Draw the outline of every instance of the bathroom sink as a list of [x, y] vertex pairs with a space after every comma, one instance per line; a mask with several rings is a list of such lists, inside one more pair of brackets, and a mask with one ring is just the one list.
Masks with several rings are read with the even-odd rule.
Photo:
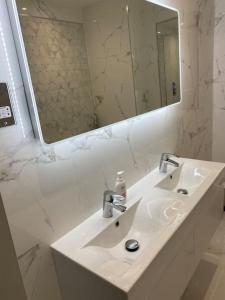
[[[100, 300], [111, 299], [125, 300], [130, 299], [150, 299], [145, 296], [140, 296], [139, 291], [154, 290], [153, 286], [160, 280], [169, 264], [174, 261], [175, 253], [179, 253], [175, 266], [182, 269], [167, 277], [175, 280], [183, 279], [182, 290], [194, 269], [195, 253], [193, 244], [195, 240], [202, 246], [204, 240], [208, 240], [219, 222], [222, 214], [222, 207], [218, 200], [223, 202], [224, 196], [224, 190], [220, 187], [221, 183], [220, 175], [224, 169], [224, 164], [186, 159], [179, 159], [180, 167], [176, 168], [169, 166], [167, 175], [160, 173], [158, 168], [148, 174], [128, 190], [127, 209], [123, 214], [115, 210], [112, 218], [103, 218], [101, 209], [91, 216], [81, 224], [51, 245], [55, 260], [58, 275], [60, 283], [63, 288], [63, 295], [66, 300], [74, 299], [74, 295], [79, 294], [79, 299], [92, 299], [96, 299]], [[140, 246], [135, 248], [136, 252], [129, 252], [126, 246], [129, 240], [133, 240]], [[207, 226], [194, 226], [202, 220], [212, 228], [207, 230], [207, 239], [201, 231]], [[201, 238], [193, 239], [193, 228], [198, 228]], [[188, 189], [188, 201], [186, 196], [177, 193], [177, 189]], [[179, 260], [183, 254], [186, 259]], [[212, 216], [205, 219], [207, 213]], [[188, 271], [188, 275], [185, 275], [184, 269]], [[144, 279], [147, 273], [149, 279]], [[110, 295], [108, 290], [114, 290]], [[159, 297], [153, 295], [153, 300]], [[88, 280], [88, 289], [85, 288]]]
[[210, 168], [200, 166], [196, 166], [191, 160], [188, 164], [181, 164], [175, 171], [170, 174], [165, 178], [158, 184], [157, 183], [156, 187], [178, 193], [190, 196], [194, 193], [203, 182], [210, 173]]
[[[118, 286], [123, 285], [121, 277], [129, 275], [133, 267], [137, 268], [141, 259], [148, 253], [154, 252], [154, 247], [156, 246], [155, 239], [163, 235], [168, 226], [177, 222], [184, 218], [186, 213], [187, 205], [186, 201], [183, 201], [178, 194], [172, 195], [153, 188], [150, 196], [144, 192], [142, 197], [135, 197], [127, 203], [127, 211], [124, 213], [114, 211], [114, 217], [110, 219], [104, 219], [101, 211], [76, 228], [77, 234], [72, 239], [68, 238], [66, 244], [60, 241], [53, 245], [54, 249], [58, 249], [59, 243], [61, 249], [64, 248], [63, 252], [70, 256], [86, 268], [106, 279]], [[125, 245], [128, 240], [136, 240], [140, 246], [136, 252], [130, 252], [126, 250]], [[132, 276], [129, 280], [133, 280]]]
[[[94, 253], [98, 254], [98, 258], [94, 262], [98, 262], [97, 266], [100, 267], [103, 257], [110, 258], [110, 265], [120, 264], [120, 268], [115, 269], [121, 273], [124, 265], [124, 271], [127, 271], [127, 267], [134, 262], [144, 252], [146, 248], [151, 248], [151, 241], [153, 237], [161, 232], [167, 226], [178, 218], [181, 218], [185, 211], [185, 202], [178, 199], [167, 196], [161, 197], [155, 190], [155, 197], [159, 197], [157, 203], [154, 201], [147, 201], [147, 199], [138, 199], [125, 213], [120, 216], [112, 223], [84, 246], [83, 250], [87, 252], [91, 255]], [[140, 247], [136, 252], [131, 253], [126, 250], [125, 245], [128, 240], [135, 240], [139, 243]], [[107, 263], [107, 268], [109, 268], [109, 263]], [[103, 265], [104, 271], [106, 267]]]

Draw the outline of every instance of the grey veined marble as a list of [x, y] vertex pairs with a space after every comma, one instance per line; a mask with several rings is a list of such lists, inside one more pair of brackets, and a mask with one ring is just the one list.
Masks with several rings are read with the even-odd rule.
[[88, 131], [95, 128], [94, 106], [92, 98], [90, 76], [88, 67], [87, 54], [85, 43], [83, 24], [46, 19], [30, 16], [21, 16], [20, 18], [31, 75], [36, 98], [43, 135], [48, 143], [63, 139]]

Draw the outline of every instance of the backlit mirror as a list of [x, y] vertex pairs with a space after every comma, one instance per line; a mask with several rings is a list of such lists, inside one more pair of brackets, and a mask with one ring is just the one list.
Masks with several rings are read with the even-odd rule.
[[179, 28], [178, 15], [176, 11], [157, 5], [145, 0], [18, 0], [16, 1], [22, 35], [26, 53], [34, 94], [33, 105], [36, 105], [43, 139], [47, 143], [51, 143], [142, 114], [180, 101]]

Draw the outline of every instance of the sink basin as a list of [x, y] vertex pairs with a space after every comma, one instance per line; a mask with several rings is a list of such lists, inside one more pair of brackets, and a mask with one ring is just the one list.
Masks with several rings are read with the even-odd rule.
[[191, 164], [183, 164], [170, 174], [158, 184], [157, 183], [156, 187], [167, 190], [177, 193], [187, 191], [187, 195], [190, 196], [194, 193], [203, 182], [210, 173], [210, 169], [205, 167], [201, 167], [195, 166], [190, 163]]
[[[147, 201], [147, 199], [139, 199], [123, 214], [96, 236], [83, 247], [83, 253], [93, 255], [94, 252], [97, 256], [95, 263], [97, 262], [97, 267], [101, 269], [102, 262], [106, 259], [110, 260], [110, 264], [109, 261], [105, 267], [104, 263], [102, 270], [106, 271], [110, 268], [111, 272], [113, 272], [111, 266], [119, 265], [121, 267], [113, 268], [116, 272], [120, 272], [116, 275], [122, 275], [132, 263], [136, 261], [140, 255], [142, 255], [146, 248], [151, 248], [151, 241], [155, 235], [160, 233], [164, 228], [177, 219], [181, 218], [185, 211], [185, 202], [179, 199], [167, 196], [162, 198], [155, 190], [155, 196], [157, 195], [158, 199], [157, 203], [154, 201]], [[134, 253], [128, 252], [125, 248], [125, 242], [131, 239], [137, 240], [140, 246], [140, 248]], [[103, 272], [108, 276], [107, 272]]]
[[[169, 165], [167, 174], [159, 173], [158, 167], [139, 181], [128, 190], [127, 212], [121, 213], [115, 210], [112, 218], [105, 219], [102, 215], [102, 208], [70, 232], [51, 245], [55, 260], [59, 279], [64, 299], [73, 300], [79, 293], [79, 299], [117, 300], [125, 300], [148, 299], [149, 291], [153, 291], [157, 282], [161, 282], [161, 278], [165, 275], [165, 282], [171, 279], [175, 285], [166, 285], [176, 292], [176, 280], [182, 280], [178, 285], [182, 288], [177, 292], [180, 296], [194, 271], [196, 257], [193, 244], [195, 240], [201, 245], [203, 240], [207, 242], [220, 220], [222, 208], [221, 204], [214, 206], [215, 198], [223, 202], [224, 190], [219, 187], [218, 179], [224, 168], [224, 164], [186, 159], [179, 159], [180, 167], [175, 168]], [[128, 240], [136, 240], [140, 247], [134, 252], [128, 252], [125, 246]], [[161, 284], [152, 299], [165, 299], [165, 295], [159, 297], [158, 293], [162, 291]], [[188, 189], [188, 201], [186, 196], [177, 193], [177, 189]], [[199, 232], [199, 238], [194, 239], [193, 228], [197, 228]], [[212, 224], [207, 231], [207, 239], [201, 230], [205, 230], [207, 224]], [[165, 273], [165, 269], [172, 263], [171, 271], [176, 273]], [[202, 226], [195, 226], [201, 220], [207, 223]], [[178, 300], [174, 295], [167, 299]], [[206, 214], [212, 215], [212, 217], [204, 218]], [[199, 210], [192, 216], [192, 211]], [[200, 218], [200, 213], [205, 214]], [[144, 290], [146, 294], [141, 294]]]

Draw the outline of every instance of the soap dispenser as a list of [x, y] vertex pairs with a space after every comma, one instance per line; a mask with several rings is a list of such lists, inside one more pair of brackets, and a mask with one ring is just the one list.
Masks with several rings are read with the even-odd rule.
[[126, 201], [127, 191], [126, 186], [126, 182], [124, 178], [124, 173], [126, 172], [122, 171], [118, 171], [120, 172], [117, 172], [117, 177], [115, 183], [115, 190], [117, 194], [123, 196], [125, 200], [120, 202], [124, 202], [122, 203], [123, 205]]

